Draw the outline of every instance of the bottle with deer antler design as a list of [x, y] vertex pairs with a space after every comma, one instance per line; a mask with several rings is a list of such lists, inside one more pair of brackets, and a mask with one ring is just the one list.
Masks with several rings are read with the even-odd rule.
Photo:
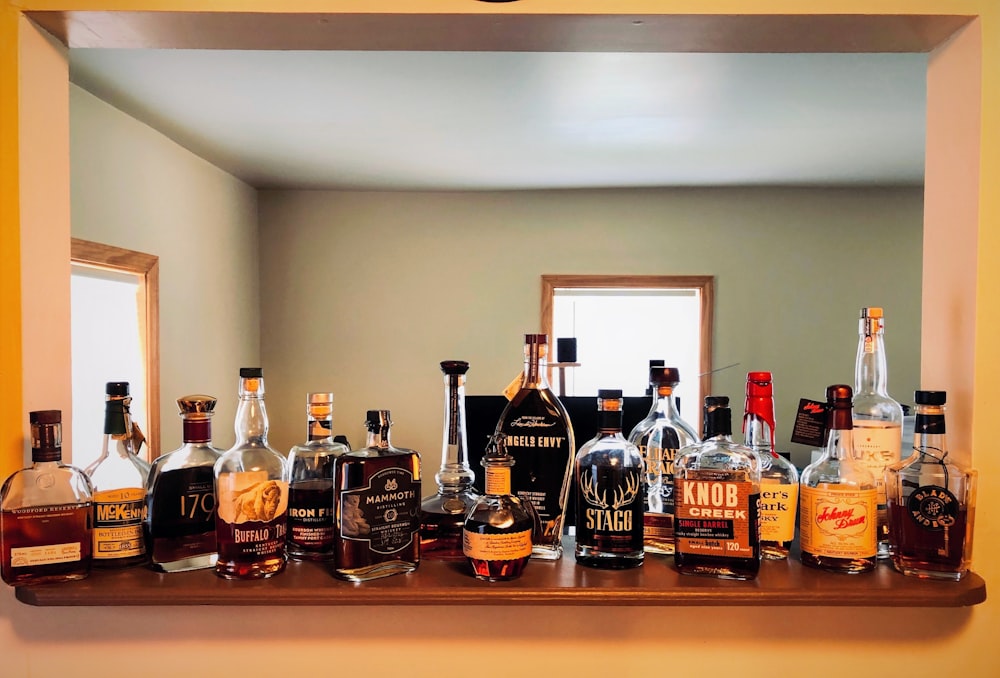
[[642, 486], [643, 460], [639, 449], [622, 436], [622, 391], [603, 389], [598, 392], [598, 434], [581, 447], [575, 458], [574, 477], [577, 516], [575, 557], [578, 563], [596, 568], [623, 569], [642, 565], [644, 556], [643, 539], [643, 499]]

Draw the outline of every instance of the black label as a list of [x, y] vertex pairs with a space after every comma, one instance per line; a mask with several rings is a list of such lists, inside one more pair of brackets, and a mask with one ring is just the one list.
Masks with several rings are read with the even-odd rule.
[[419, 529], [420, 482], [414, 480], [411, 472], [406, 468], [390, 467], [374, 473], [367, 487], [341, 492], [341, 537], [347, 540], [368, 542], [371, 551], [382, 554], [392, 554], [404, 549], [412, 543]]
[[607, 551], [616, 551], [628, 552], [642, 549], [643, 536], [641, 470], [637, 468], [621, 468], [608, 465], [581, 468], [576, 485], [577, 511], [577, 543]]
[[791, 442], [810, 446], [816, 448], [824, 446], [826, 429], [826, 405], [822, 402], [805, 399], [800, 399], [791, 437]]
[[149, 522], [151, 535], [156, 538], [171, 538], [201, 534], [214, 530], [216, 502], [212, 466], [205, 466], [168, 471], [159, 475], [156, 479], [153, 491], [147, 499], [149, 510]]
[[960, 507], [957, 498], [945, 488], [937, 486], [921, 486], [912, 492], [907, 501], [907, 509], [912, 519], [922, 528], [929, 531], [940, 531], [953, 526], [956, 522]]
[[333, 493], [333, 480], [316, 480], [290, 484], [288, 511], [289, 542], [308, 549], [326, 549], [333, 545], [334, 536]]

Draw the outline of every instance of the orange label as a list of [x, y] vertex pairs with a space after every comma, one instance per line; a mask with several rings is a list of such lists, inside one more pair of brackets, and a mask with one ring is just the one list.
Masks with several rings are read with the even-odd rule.
[[511, 560], [530, 556], [532, 551], [531, 530], [502, 534], [480, 534], [463, 529], [463, 552], [469, 558], [492, 561]]
[[510, 470], [507, 466], [502, 468], [487, 468], [485, 476], [485, 492], [489, 495], [509, 495], [511, 491]]
[[821, 556], [841, 558], [867, 558], [876, 555], [877, 495], [876, 489], [861, 490], [851, 486], [822, 484], [816, 487], [802, 486], [801, 491], [800, 516], [800, 540], [802, 551]]
[[761, 541], [774, 542], [791, 542], [794, 537], [796, 511], [798, 504], [799, 489], [798, 484], [786, 484], [767, 479], [762, 479], [760, 489]]
[[753, 482], [735, 482], [722, 479], [718, 473], [707, 472], [690, 472], [687, 478], [675, 478], [675, 517], [674, 522], [675, 550], [683, 554], [745, 558], [753, 558], [759, 534], [759, 497]]

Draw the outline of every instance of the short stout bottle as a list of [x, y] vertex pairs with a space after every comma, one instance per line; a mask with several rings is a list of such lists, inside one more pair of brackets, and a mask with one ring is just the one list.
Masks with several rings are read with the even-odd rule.
[[125, 382], [108, 382], [106, 386], [105, 419], [101, 457], [85, 469], [94, 487], [93, 566], [100, 568], [119, 568], [143, 564], [148, 561], [143, 528], [147, 510], [146, 491], [150, 466], [136, 455], [130, 412], [129, 384]]
[[598, 431], [596, 436], [581, 447], [575, 458], [574, 479], [577, 518], [575, 556], [577, 562], [586, 566], [608, 569], [624, 569], [642, 565], [644, 557], [642, 480], [643, 460], [638, 448], [622, 436], [622, 390], [601, 389], [598, 393]]
[[391, 417], [389, 410], [369, 410], [366, 417], [367, 447], [349, 452], [337, 459], [334, 500], [335, 514], [335, 545], [334, 574], [337, 578], [358, 582], [399, 574], [414, 572], [419, 566], [419, 516], [421, 497], [420, 458], [418, 453], [409, 449], [393, 447], [390, 440]]
[[562, 557], [562, 535], [571, 483], [575, 444], [573, 429], [566, 409], [550, 389], [545, 375], [549, 340], [545, 334], [526, 334], [524, 349], [524, 370], [519, 382], [515, 382], [508, 391], [509, 402], [502, 413], [495, 431], [504, 435], [508, 453], [517, 461], [511, 471], [512, 492], [524, 502], [530, 502], [539, 522], [533, 537], [533, 558], [556, 560]]
[[706, 575], [730, 579], [754, 579], [757, 575], [761, 562], [759, 509], [760, 493], [759, 460], [752, 450], [733, 442], [729, 398], [724, 396], [707, 396], [704, 401], [704, 440], [681, 450], [676, 458], [674, 479], [676, 503], [675, 524], [675, 565], [682, 574]]
[[332, 421], [333, 417], [333, 393], [318, 392], [307, 395], [307, 441], [291, 448], [287, 460], [289, 473], [288, 528], [286, 548], [289, 557], [299, 560], [331, 560], [334, 554], [334, 522], [333, 499], [334, 468], [336, 458], [349, 451], [347, 446], [333, 441]]
[[800, 536], [801, 560], [803, 564], [832, 572], [859, 573], [874, 570], [876, 563], [877, 493], [873, 476], [863, 464], [855, 460], [851, 411], [852, 389], [846, 385], [833, 385], [827, 388], [827, 425], [825, 450], [818, 460], [804, 469], [800, 478]]
[[466, 559], [463, 550], [463, 527], [466, 515], [480, 497], [473, 487], [475, 476], [469, 465], [465, 413], [465, 380], [469, 365], [466, 361], [450, 360], [439, 363], [444, 376], [444, 423], [441, 466], [435, 477], [438, 489], [436, 494], [423, 500], [421, 507], [420, 531], [421, 559], [462, 561]]
[[644, 548], [647, 552], [669, 554], [674, 553], [674, 511], [673, 478], [675, 458], [678, 450], [699, 442], [698, 436], [690, 425], [681, 419], [675, 405], [673, 393], [679, 382], [679, 370], [675, 367], [664, 367], [661, 360], [659, 365], [651, 365], [649, 377], [653, 399], [651, 408], [647, 416], [634, 427], [629, 436], [629, 442], [637, 446], [644, 460], [643, 489], [644, 514], [643, 518]]
[[285, 542], [287, 529], [288, 485], [285, 458], [269, 445], [267, 436], [269, 425], [265, 404], [265, 387], [261, 368], [240, 368], [239, 403], [235, 420], [236, 443], [218, 459], [214, 467], [217, 503], [216, 522], [218, 553], [215, 574], [226, 579], [256, 579], [270, 577], [281, 572], [286, 566]]
[[922, 578], [958, 581], [968, 573], [971, 562], [976, 493], [977, 472], [962, 468], [950, 460], [946, 438], [945, 415], [946, 393], [942, 391], [916, 391], [915, 396], [916, 412], [914, 434], [913, 455], [885, 470], [888, 507], [890, 549], [892, 565], [903, 574]]
[[7, 478], [0, 489], [0, 573], [4, 582], [10, 585], [63, 582], [85, 578], [90, 573], [92, 545], [92, 487], [89, 479], [82, 471], [62, 463], [61, 411], [57, 410], [30, 411], [32, 466], [18, 471]]
[[770, 372], [750, 372], [747, 376], [745, 411], [743, 422], [744, 445], [756, 453], [760, 462], [761, 483], [760, 487], [761, 547], [762, 556], [766, 559], [787, 559], [794, 536], [798, 503], [799, 475], [794, 465], [775, 451], [775, 421], [772, 376]]
[[531, 556], [532, 550], [531, 539], [535, 521], [533, 515], [519, 499], [511, 494], [511, 467], [517, 462], [507, 454], [503, 434], [495, 434], [481, 462], [485, 469], [485, 495], [478, 497], [468, 514], [463, 524], [463, 553], [477, 579], [488, 581], [503, 581], [517, 578], [521, 575]]
[[152, 569], [162, 572], [175, 572], [214, 567], [217, 560], [217, 548], [215, 514], [214, 466], [223, 451], [212, 446], [211, 420], [217, 400], [213, 396], [195, 394], [181, 397], [177, 401], [183, 424], [183, 443], [181, 447], [156, 459], [153, 464], [147, 482], [147, 512], [145, 532]]

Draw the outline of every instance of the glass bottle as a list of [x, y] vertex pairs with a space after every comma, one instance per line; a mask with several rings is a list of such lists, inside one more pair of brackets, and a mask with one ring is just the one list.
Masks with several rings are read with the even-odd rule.
[[496, 432], [505, 435], [506, 449], [516, 462], [511, 471], [511, 489], [522, 501], [531, 503], [538, 521], [533, 539], [533, 558], [557, 560], [562, 556], [562, 536], [571, 482], [575, 445], [573, 429], [566, 409], [550, 389], [546, 380], [547, 334], [526, 334], [524, 350], [524, 368], [519, 387], [504, 409], [498, 422]]
[[851, 410], [852, 390], [848, 385], [833, 385], [827, 388], [827, 428], [825, 449], [818, 460], [804, 469], [800, 478], [800, 533], [801, 561], [805, 565], [834, 572], [857, 573], [873, 570], [876, 565], [877, 492], [872, 474], [853, 455], [853, 436]]
[[465, 416], [465, 382], [469, 364], [464, 361], [451, 360], [439, 363], [444, 376], [445, 396], [444, 405], [444, 423], [441, 466], [435, 478], [439, 490], [436, 494], [424, 500], [421, 505], [420, 538], [421, 558], [464, 562], [466, 558], [463, 552], [463, 527], [466, 515], [480, 496], [472, 486], [475, 476], [468, 462], [468, 451]]
[[884, 337], [884, 309], [877, 307], [866, 307], [861, 309], [859, 325], [859, 338], [855, 370], [855, 388], [853, 405], [854, 455], [871, 473], [875, 480], [878, 499], [878, 558], [889, 558], [888, 527], [884, 478], [884, 468], [901, 460], [901, 449], [903, 414], [901, 405], [889, 396], [887, 388], [887, 364]]
[[413, 450], [394, 447], [390, 440], [391, 417], [389, 410], [369, 410], [366, 417], [367, 447], [349, 452], [337, 459], [334, 504], [336, 515], [334, 574], [338, 578], [358, 582], [415, 571], [419, 565], [419, 515], [421, 498], [419, 454]]
[[915, 396], [916, 408], [913, 455], [885, 470], [891, 558], [894, 568], [904, 574], [928, 579], [959, 580], [968, 573], [971, 562], [977, 481], [977, 472], [963, 469], [950, 460], [946, 439], [945, 416], [946, 393], [942, 391], [916, 391]]
[[147, 562], [148, 558], [145, 546], [143, 527], [146, 516], [146, 490], [150, 465], [136, 455], [129, 406], [131, 401], [128, 382], [107, 382], [106, 389], [105, 420], [102, 453], [85, 471], [94, 487], [93, 566], [110, 568], [134, 566]]
[[211, 421], [217, 401], [212, 395], [185, 395], [176, 401], [182, 418], [183, 442], [181, 447], [156, 459], [152, 465], [147, 484], [147, 513], [145, 533], [152, 569], [163, 572], [177, 572], [214, 567], [217, 561], [216, 518], [216, 498], [214, 486], [214, 466], [223, 451], [212, 445]]
[[650, 382], [653, 395], [653, 402], [648, 415], [633, 428], [627, 440], [637, 446], [644, 460], [645, 471], [643, 475], [644, 514], [643, 519], [644, 551], [663, 554], [674, 554], [674, 492], [673, 478], [675, 458], [678, 450], [701, 441], [690, 425], [681, 418], [676, 408], [673, 393], [680, 381], [678, 368], [655, 365], [650, 361]]
[[60, 582], [82, 579], [89, 575], [92, 559], [92, 488], [89, 478], [79, 469], [62, 463], [62, 442], [61, 411], [57, 410], [30, 411], [32, 466], [12, 473], [0, 488], [0, 571], [4, 582], [11, 585]]
[[681, 449], [675, 462], [674, 489], [676, 501], [675, 526], [675, 565], [682, 574], [706, 575], [729, 579], [754, 579], [760, 568], [760, 521], [759, 517], [760, 489], [759, 461], [755, 452], [732, 441], [731, 411], [727, 396], [707, 396], [705, 400], [703, 425], [704, 441]]
[[287, 527], [288, 485], [285, 458], [268, 444], [268, 418], [264, 401], [265, 387], [261, 368], [240, 368], [239, 403], [235, 419], [236, 443], [218, 459], [214, 467], [216, 496], [218, 503], [216, 518], [218, 553], [215, 574], [227, 579], [256, 579], [269, 577], [281, 572], [286, 565], [285, 542]]
[[761, 503], [760, 507], [761, 525], [761, 556], [766, 559], [787, 559], [791, 544], [794, 539], [796, 514], [798, 505], [799, 473], [793, 464], [778, 453], [775, 448], [775, 424], [772, 376], [770, 372], [749, 372], [747, 376], [745, 411], [743, 422], [744, 445], [754, 451], [759, 458], [761, 478]]
[[575, 556], [578, 564], [605, 569], [624, 569], [642, 565], [644, 557], [643, 542], [643, 494], [642, 489], [643, 459], [638, 448], [622, 436], [622, 390], [600, 389], [598, 393], [598, 431], [596, 436], [581, 447], [575, 458], [574, 477], [577, 519]]
[[517, 578], [521, 575], [532, 554], [531, 539], [535, 524], [534, 516], [524, 503], [511, 493], [511, 467], [517, 462], [507, 454], [504, 435], [495, 433], [481, 462], [485, 469], [485, 494], [477, 498], [463, 524], [463, 552], [476, 578], [487, 581], [503, 581]]
[[288, 527], [286, 547], [289, 557], [300, 560], [331, 560], [334, 554], [334, 522], [333, 499], [334, 469], [336, 458], [349, 451], [347, 446], [333, 441], [333, 394], [328, 392], [307, 394], [307, 442], [291, 448], [287, 460], [289, 472]]

